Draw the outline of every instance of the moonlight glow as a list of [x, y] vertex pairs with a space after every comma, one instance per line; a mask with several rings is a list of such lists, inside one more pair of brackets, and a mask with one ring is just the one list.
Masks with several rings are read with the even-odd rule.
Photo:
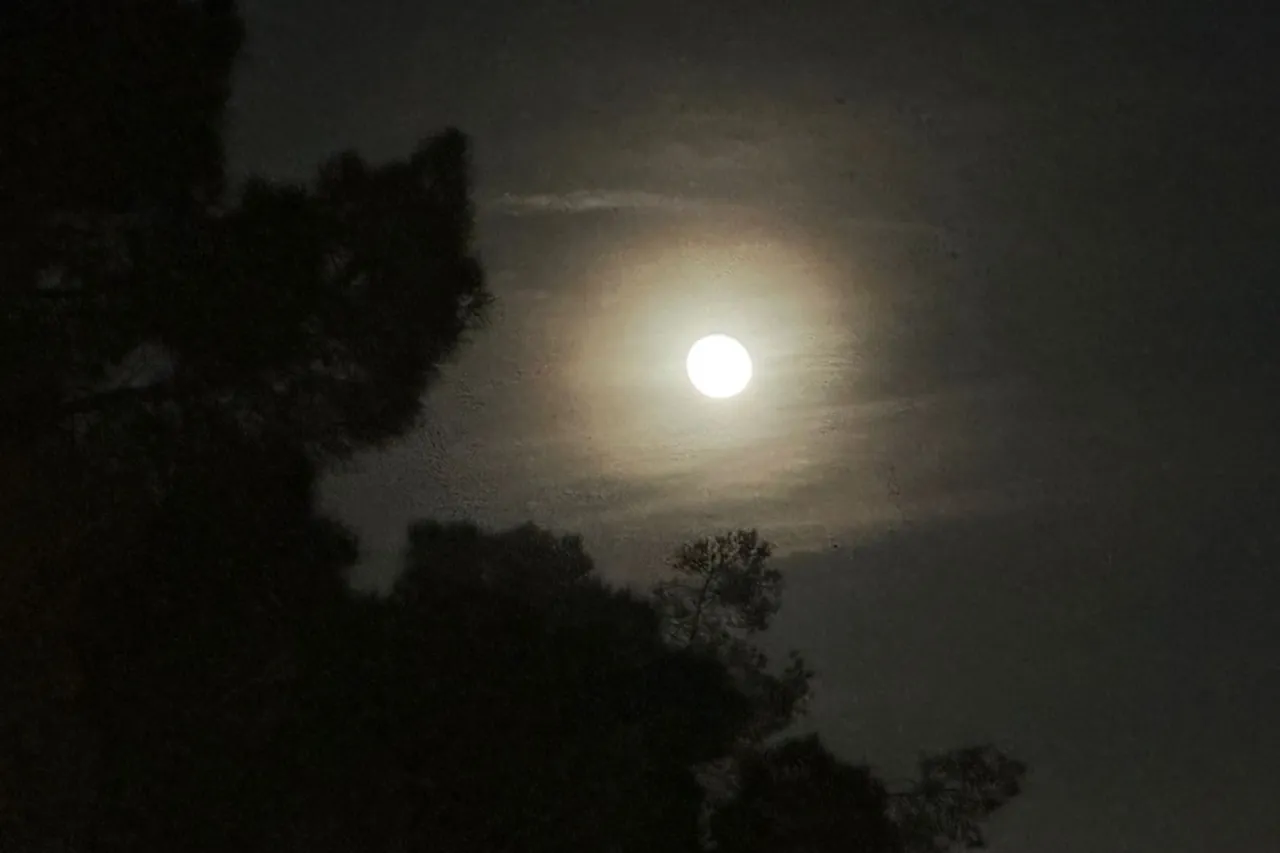
[[686, 367], [689, 378], [695, 388], [707, 397], [724, 398], [735, 396], [745, 389], [752, 377], [753, 370], [751, 358], [745, 347], [734, 338], [721, 334], [716, 334], [701, 338], [691, 347], [686, 360]]

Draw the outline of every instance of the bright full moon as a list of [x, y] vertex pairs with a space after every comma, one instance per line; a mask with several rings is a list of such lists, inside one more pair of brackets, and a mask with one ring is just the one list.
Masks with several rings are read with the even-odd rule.
[[734, 338], [720, 333], [700, 338], [693, 346], [687, 356], [686, 367], [689, 378], [695, 388], [705, 396], [713, 398], [726, 398], [734, 396], [744, 390], [752, 378], [753, 370], [751, 358], [745, 347]]

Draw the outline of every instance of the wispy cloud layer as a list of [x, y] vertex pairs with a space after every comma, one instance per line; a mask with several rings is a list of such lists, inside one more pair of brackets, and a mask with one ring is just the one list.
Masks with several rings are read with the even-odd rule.
[[[609, 189], [599, 188], [560, 192], [525, 194], [504, 193], [490, 197], [481, 203], [482, 210], [492, 214], [511, 216], [586, 214], [613, 211], [636, 210], [666, 211], [675, 213], [714, 210], [741, 210], [750, 206], [737, 201], [705, 197], [665, 194], [633, 189]], [[870, 216], [838, 215], [836, 221], [848, 228], [909, 233], [942, 233], [945, 229], [928, 222]], [[775, 202], [769, 207], [777, 209], [781, 205]]]
[[634, 190], [593, 189], [558, 193], [544, 193], [520, 195], [508, 193], [492, 198], [486, 206], [496, 212], [512, 215], [585, 213], [612, 210], [649, 209], [680, 211], [702, 209], [715, 205], [704, 199], [691, 198]]

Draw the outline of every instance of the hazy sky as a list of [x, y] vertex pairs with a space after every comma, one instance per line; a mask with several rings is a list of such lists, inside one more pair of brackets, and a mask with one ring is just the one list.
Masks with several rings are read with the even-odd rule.
[[[408, 521], [421, 516], [468, 516], [496, 526], [527, 520], [583, 533], [608, 577], [643, 584], [680, 539], [728, 526], [756, 526], [781, 545], [789, 592], [773, 643], [802, 646], [820, 670], [813, 723], [837, 750], [899, 774], [920, 750], [993, 737], [1032, 763], [1030, 790], [993, 828], [996, 852], [1279, 850], [1280, 597], [1276, 425], [1280, 194], [1275, 191], [1280, 131], [1265, 53], [1280, 35], [1280, 17], [1265, 4], [1146, 2], [631, 2], [249, 0], [250, 47], [235, 100], [236, 168], [300, 178], [324, 155], [352, 146], [377, 159], [406, 153], [423, 133], [454, 123], [476, 138], [482, 255], [500, 300], [491, 327], [479, 334], [429, 400], [429, 425], [387, 453], [362, 460], [330, 483], [328, 503], [364, 535], [363, 581], [386, 582]], [[720, 404], [699, 398], [683, 377], [683, 354], [700, 332], [734, 333], [752, 350], [758, 376], [746, 395]]]

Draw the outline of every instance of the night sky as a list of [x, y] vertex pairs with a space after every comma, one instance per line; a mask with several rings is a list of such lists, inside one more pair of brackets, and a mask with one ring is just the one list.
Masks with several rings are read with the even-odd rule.
[[[384, 584], [394, 571], [406, 523], [418, 517], [468, 517], [490, 526], [532, 521], [584, 535], [605, 576], [644, 585], [680, 540], [734, 526], [755, 526], [777, 543], [789, 590], [770, 644], [805, 649], [819, 673], [811, 723], [839, 753], [901, 775], [920, 751], [991, 738], [1031, 764], [1029, 791], [992, 826], [998, 852], [1280, 850], [1280, 544], [1276, 396], [1280, 389], [1280, 125], [1266, 52], [1280, 42], [1280, 15], [1269, 3], [987, 2], [476, 0], [453, 4], [391, 0], [248, 0], [250, 42], [233, 105], [234, 168], [302, 178], [326, 155], [350, 146], [376, 159], [405, 155], [426, 132], [454, 123], [475, 138], [481, 252], [499, 301], [490, 327], [478, 334], [429, 399], [427, 426], [388, 452], [362, 459], [328, 484], [327, 503], [363, 535], [362, 584]], [[757, 377], [744, 395], [723, 402], [699, 398], [683, 374], [684, 353], [700, 333], [733, 333], [753, 352]]]

